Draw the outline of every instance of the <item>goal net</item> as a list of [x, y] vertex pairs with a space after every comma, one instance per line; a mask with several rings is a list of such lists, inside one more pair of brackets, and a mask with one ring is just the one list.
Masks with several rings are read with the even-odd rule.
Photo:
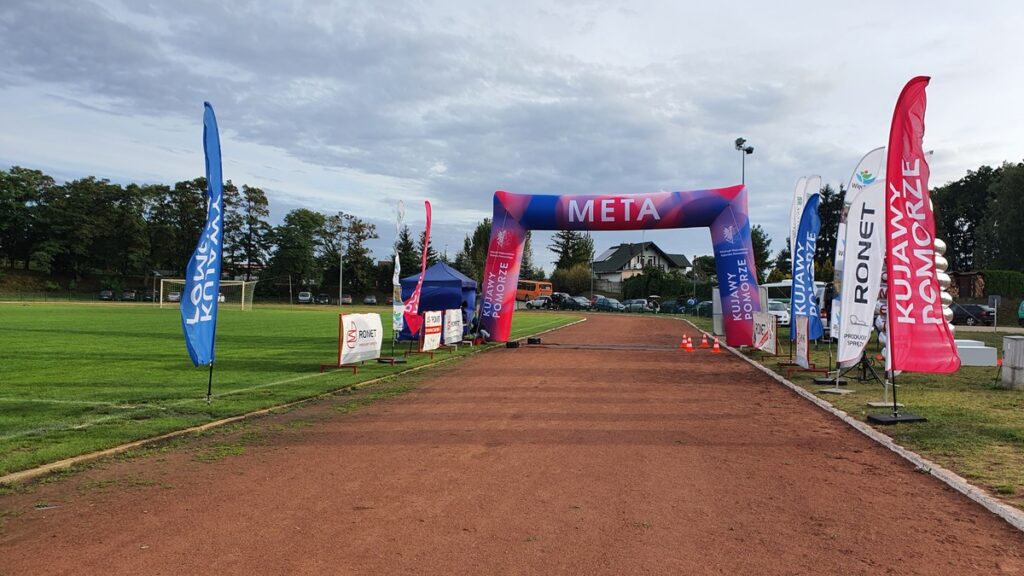
[[[236, 307], [242, 310], [251, 310], [256, 281], [221, 280], [219, 298], [220, 306]], [[166, 306], [175, 306], [187, 297], [184, 279], [176, 279], [164, 278], [160, 280], [159, 305], [162, 308]]]

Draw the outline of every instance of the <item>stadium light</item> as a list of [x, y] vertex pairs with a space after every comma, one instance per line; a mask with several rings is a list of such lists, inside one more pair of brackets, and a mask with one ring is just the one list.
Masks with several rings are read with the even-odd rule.
[[754, 153], [754, 147], [746, 145], [746, 141], [743, 137], [735, 139], [735, 149], [741, 152], [741, 184], [745, 184], [745, 156]]

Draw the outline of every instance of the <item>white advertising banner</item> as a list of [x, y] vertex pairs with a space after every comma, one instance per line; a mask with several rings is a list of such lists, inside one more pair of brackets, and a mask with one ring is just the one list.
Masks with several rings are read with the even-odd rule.
[[754, 344], [755, 348], [771, 354], [777, 354], [776, 339], [776, 326], [777, 318], [772, 314], [765, 312], [753, 312], [753, 324]]
[[794, 190], [794, 194], [791, 206], [791, 210], [790, 233], [789, 237], [790, 243], [790, 251], [795, 245], [795, 236], [796, 236], [800, 218], [802, 214], [805, 199], [804, 192], [807, 181], [807, 177], [800, 177], [797, 182]]
[[842, 332], [844, 319], [841, 312], [843, 293], [843, 274], [848, 240], [852, 240], [851, 248], [856, 248], [857, 233], [847, 234], [848, 223], [853, 220], [855, 225], [860, 223], [850, 213], [854, 199], [867, 187], [885, 180], [884, 176], [886, 156], [884, 147], [879, 147], [869, 152], [861, 159], [849, 181], [842, 213], [837, 231], [833, 283], [835, 291], [831, 311], [830, 324], [832, 337], [837, 339]]
[[442, 337], [442, 311], [428, 311], [423, 313], [424, 324], [421, 351], [430, 351], [440, 348]]
[[341, 332], [339, 346], [339, 363], [346, 365], [379, 358], [383, 339], [382, 321], [379, 314], [370, 313], [366, 314], [345, 314], [340, 317]]
[[461, 343], [463, 338], [463, 321], [461, 309], [452, 309], [444, 311], [444, 344], [450, 346], [456, 345]]
[[847, 246], [841, 282], [837, 289], [841, 291], [841, 302], [839, 330], [832, 333], [838, 337], [837, 363], [847, 366], [857, 362], [872, 333], [872, 325], [884, 267], [885, 247], [885, 160], [884, 147], [869, 153], [869, 157], [881, 150], [874, 172], [867, 168], [860, 172], [861, 184], [859, 191], [854, 193], [851, 200], [845, 241]]
[[793, 203], [791, 207], [790, 240], [790, 248], [791, 252], [795, 250], [797, 242], [796, 238], [805, 203], [811, 195], [820, 191], [821, 187], [821, 176], [810, 176], [808, 177], [801, 177], [798, 181], [794, 193]]
[[805, 369], [810, 369], [809, 354], [809, 341], [808, 337], [809, 327], [808, 322], [810, 317], [806, 316], [798, 316], [793, 319], [794, 327], [796, 331], [796, 351], [795, 355], [796, 363], [801, 367]]

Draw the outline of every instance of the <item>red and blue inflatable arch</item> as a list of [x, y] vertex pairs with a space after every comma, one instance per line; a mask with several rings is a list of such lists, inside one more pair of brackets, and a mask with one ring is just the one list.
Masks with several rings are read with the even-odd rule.
[[625, 195], [526, 195], [499, 191], [495, 193], [492, 229], [484, 275], [480, 285], [481, 327], [488, 332], [492, 341], [505, 342], [509, 337], [526, 230], [623, 230], [709, 227], [712, 236], [726, 335], [730, 346], [753, 344], [752, 325], [753, 313], [761, 310], [747, 208], [747, 190], [743, 185], [717, 189]]

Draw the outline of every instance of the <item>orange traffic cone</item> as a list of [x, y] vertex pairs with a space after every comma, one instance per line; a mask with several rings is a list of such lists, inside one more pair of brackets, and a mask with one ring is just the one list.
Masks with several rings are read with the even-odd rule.
[[687, 341], [687, 337], [685, 335], [681, 337], [681, 340], [678, 349], [682, 350], [686, 348]]
[[709, 346], [707, 335], [707, 333], [702, 333], [702, 340], [700, 346], [702, 348], [708, 348]]
[[721, 353], [720, 345], [719, 344], [719, 340], [717, 336], [715, 336], [712, 351], [712, 353], [718, 354]]
[[694, 352], [694, 349], [691, 338], [687, 337], [686, 348], [686, 352]]

